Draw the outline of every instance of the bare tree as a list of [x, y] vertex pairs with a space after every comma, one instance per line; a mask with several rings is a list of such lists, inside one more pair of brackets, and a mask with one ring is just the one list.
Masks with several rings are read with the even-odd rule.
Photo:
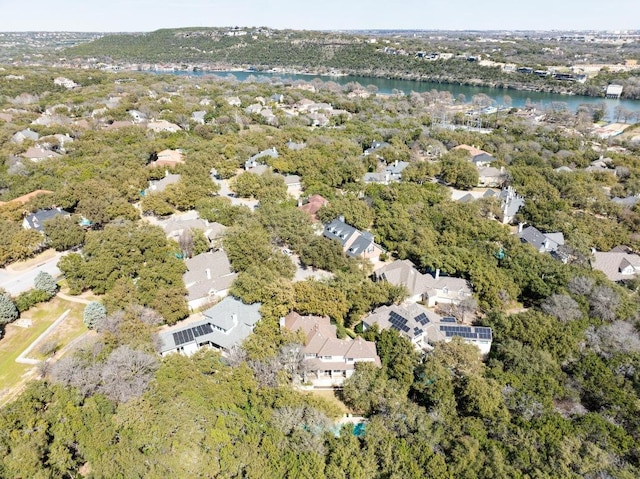
[[640, 352], [640, 335], [638, 331], [631, 322], [625, 321], [616, 321], [598, 328], [590, 327], [585, 334], [589, 346], [595, 351], [603, 356], [608, 357], [616, 353], [635, 353]]
[[577, 302], [574, 299], [567, 295], [561, 294], [553, 294], [545, 299], [542, 303], [541, 306], [542, 311], [547, 314], [555, 317], [560, 321], [565, 323], [582, 317], [582, 313]]
[[591, 278], [583, 276], [577, 276], [572, 278], [567, 285], [568, 290], [572, 293], [576, 295], [586, 295], [590, 293], [594, 285], [595, 281]]
[[125, 345], [114, 350], [101, 368], [101, 384], [98, 390], [111, 399], [118, 402], [125, 402], [143, 394], [151, 380], [158, 366], [158, 362], [155, 356], [141, 351], [135, 350]]
[[189, 257], [193, 256], [194, 246], [194, 240], [193, 235], [190, 229], [185, 229], [179, 237], [179, 246], [184, 256]]
[[607, 321], [613, 321], [616, 317], [617, 309], [620, 304], [620, 299], [617, 293], [609, 287], [605, 286], [596, 286], [591, 292], [589, 296], [590, 312], [594, 317]]

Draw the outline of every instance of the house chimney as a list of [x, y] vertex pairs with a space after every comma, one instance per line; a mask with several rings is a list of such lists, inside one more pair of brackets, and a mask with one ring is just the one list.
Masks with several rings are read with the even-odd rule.
[[279, 321], [279, 325], [280, 329], [284, 329], [285, 327], [285, 319], [284, 317], [280, 317]]
[[543, 245], [544, 249], [548, 251], [550, 247], [550, 240], [547, 238], [544, 239]]
[[592, 247], [591, 246], [590, 252], [591, 250], [591, 255], [595, 255], [596, 251], [596, 248]]
[[439, 280], [440, 274], [440, 270], [438, 267], [435, 272], [435, 280]]
[[207, 280], [211, 280], [211, 272], [210, 268], [206, 268], [205, 273], [206, 271], [206, 276]]
[[232, 313], [231, 317], [233, 322], [234, 326], [237, 325], [238, 321], [237, 315], [236, 313]]
[[344, 223], [345, 221], [345, 219], [344, 215], [339, 215], [338, 220]]
[[524, 225], [523, 221], [522, 223], [521, 221], [518, 225], [518, 229], [517, 230], [518, 234], [522, 233]]
[[297, 202], [297, 206], [300, 207], [303, 205], [302, 199], [300, 198], [298, 198]]

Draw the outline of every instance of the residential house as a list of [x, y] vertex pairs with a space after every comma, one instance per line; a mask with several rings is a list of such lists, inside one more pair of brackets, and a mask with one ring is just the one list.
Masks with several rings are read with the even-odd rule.
[[284, 100], [284, 95], [279, 93], [275, 94], [270, 97], [270, 101], [274, 102], [275, 103], [282, 103]]
[[506, 179], [504, 167], [498, 168], [488, 166], [486, 167], [479, 167], [478, 170], [479, 179], [478, 186], [490, 188], [495, 187], [499, 187], [503, 185]]
[[[373, 141], [370, 147], [364, 150], [363, 155], [364, 156], [368, 156], [374, 153], [378, 150], [388, 146], [392, 146], [388, 143], [383, 141], [382, 142], [378, 141]], [[377, 157], [381, 158], [380, 156]]]
[[147, 122], [147, 128], [155, 132], [169, 132], [173, 133], [181, 131], [181, 127], [177, 125], [166, 120], [155, 120]]
[[318, 220], [317, 215], [318, 211], [324, 206], [328, 204], [328, 200], [320, 195], [316, 194], [307, 198], [306, 203], [299, 202], [298, 208], [308, 214], [314, 222]]
[[6, 202], [0, 201], [0, 205], [9, 204], [17, 204], [15, 203], [25, 204], [33, 198], [40, 195], [51, 194], [54, 192], [47, 190], [36, 190], [29, 193], [13, 199]]
[[44, 210], [42, 209], [28, 215], [23, 219], [23, 229], [33, 229], [42, 233], [44, 229], [44, 223], [49, 220], [61, 215], [64, 216], [70, 216], [70, 213], [66, 211], [59, 208], [55, 208]]
[[228, 293], [231, 285], [237, 276], [237, 273], [233, 272], [226, 253], [221, 250], [213, 252], [206, 252], [186, 260], [187, 272], [184, 273], [183, 278], [184, 283], [187, 290], [187, 297], [188, 305], [191, 310], [195, 310], [218, 299], [225, 297]]
[[524, 228], [521, 223], [518, 228], [518, 236], [523, 243], [528, 244], [535, 248], [539, 252], [545, 252], [552, 253], [557, 251], [559, 247], [564, 245], [564, 237], [562, 232], [550, 233], [543, 233], [535, 227], [531, 226]]
[[229, 106], [234, 106], [238, 107], [241, 106], [241, 100], [238, 98], [240, 97], [226, 97], [225, 100]]
[[131, 117], [135, 123], [141, 123], [147, 120], [147, 115], [137, 110], [129, 110], [128, 113]]
[[280, 321], [281, 326], [293, 332], [301, 331], [305, 337], [305, 341], [302, 351], [304, 355], [304, 361], [308, 375], [303, 378], [318, 387], [340, 387], [344, 380], [352, 375], [358, 362], [371, 362], [380, 368], [381, 362], [377, 354], [375, 342], [365, 340], [358, 336], [355, 340], [349, 339], [337, 339], [337, 327], [331, 324], [329, 317], [307, 316], [302, 316], [295, 312], [291, 312]]
[[149, 187], [143, 194], [143, 196], [153, 193], [158, 193], [164, 191], [169, 185], [178, 183], [180, 181], [181, 175], [177, 174], [169, 174], [167, 173], [163, 179], [157, 180], [149, 180]]
[[412, 303], [424, 301], [428, 307], [433, 307], [439, 304], [457, 304], [472, 297], [473, 291], [469, 282], [461, 278], [442, 276], [437, 268], [434, 274], [421, 274], [410, 260], [397, 260], [376, 270], [374, 274], [377, 280], [384, 280], [396, 286], [403, 286], [408, 290], [409, 296], [405, 302]]
[[485, 151], [477, 148], [475, 146], [471, 146], [464, 144], [456, 146], [452, 150], [464, 150], [468, 152], [470, 156], [470, 161], [478, 168], [486, 167], [490, 165], [495, 159], [494, 157]]
[[397, 160], [385, 167], [384, 171], [374, 172], [369, 172], [364, 175], [363, 180], [366, 183], [377, 183], [386, 185], [392, 182], [397, 182], [401, 181], [403, 172], [409, 164], [408, 162]]
[[525, 202], [524, 198], [518, 195], [513, 188], [510, 186], [502, 190], [498, 196], [501, 203], [501, 210], [500, 221], [504, 224], [509, 224], [513, 222], [517, 213], [522, 206], [524, 206]]
[[291, 140], [289, 140], [286, 144], [286, 145], [289, 150], [296, 151], [304, 149], [306, 147], [306, 143], [303, 142], [297, 143]]
[[207, 112], [203, 110], [201, 111], [194, 111], [191, 116], [192, 121], [201, 125], [205, 125], [205, 117], [207, 113]]
[[45, 159], [60, 158], [62, 155], [51, 150], [46, 149], [37, 146], [33, 146], [28, 148], [26, 152], [21, 155], [21, 156], [34, 162], [44, 161]]
[[591, 265], [593, 269], [601, 271], [612, 281], [617, 282], [635, 278], [640, 272], [640, 256], [624, 248], [617, 248], [609, 252], [601, 252], [593, 251]]
[[411, 341], [415, 348], [419, 350], [430, 350], [435, 343], [442, 341], [450, 341], [455, 337], [461, 337], [465, 343], [472, 344], [478, 347], [482, 355], [488, 354], [490, 350], [492, 341], [492, 328], [456, 324], [455, 318], [447, 317], [442, 317], [418, 304], [401, 305], [381, 306], [365, 317], [362, 322], [364, 331], [375, 325], [382, 330], [393, 328]]
[[163, 229], [168, 238], [177, 241], [184, 232], [188, 230], [201, 230], [207, 238], [211, 241], [221, 236], [225, 232], [226, 227], [216, 222], [211, 223], [206, 220], [199, 218], [197, 211], [192, 211], [179, 215], [175, 215], [169, 219], [158, 223]]
[[234, 347], [240, 345], [253, 331], [256, 324], [261, 318], [260, 310], [261, 304], [257, 303], [248, 305], [233, 296], [227, 296], [221, 301], [203, 313], [205, 319], [163, 332], [159, 334], [159, 351], [162, 356], [172, 353], [179, 353], [189, 356], [201, 348], [208, 347], [220, 350], [225, 354]]
[[284, 175], [284, 181], [287, 188], [287, 193], [296, 198], [300, 196], [302, 189], [301, 177], [298, 175]]
[[32, 130], [28, 128], [17, 132], [11, 137], [11, 141], [15, 143], [21, 143], [26, 140], [30, 140], [37, 141], [40, 136], [37, 132], [32, 131]]
[[344, 217], [341, 216], [325, 226], [323, 233], [325, 237], [340, 242], [346, 255], [350, 257], [354, 257], [366, 259], [375, 259], [385, 252], [383, 248], [375, 243], [373, 235], [367, 231], [362, 232], [344, 222]]
[[183, 151], [179, 149], [174, 150], [170, 149], [165, 149], [155, 154], [155, 158], [154, 161], [150, 162], [148, 166], [153, 167], [167, 167], [172, 168], [176, 166], [185, 162], [184, 159]]
[[245, 161], [245, 170], [248, 171], [260, 165], [265, 165], [261, 161], [257, 161], [263, 158], [269, 157], [274, 158], [278, 158], [279, 155], [275, 147], [262, 151], [252, 156], [252, 157]]

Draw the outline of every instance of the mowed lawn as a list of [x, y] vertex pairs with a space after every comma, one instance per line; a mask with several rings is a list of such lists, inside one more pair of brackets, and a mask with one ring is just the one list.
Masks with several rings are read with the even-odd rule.
[[57, 327], [55, 331], [32, 350], [28, 357], [35, 359], [46, 359], [37, 351], [41, 344], [51, 340], [57, 341], [62, 347], [86, 331], [82, 321], [82, 316], [84, 305], [63, 300], [59, 298], [55, 298], [50, 301], [39, 305], [21, 314], [21, 319], [32, 319], [32, 327], [24, 328], [11, 324], [6, 326], [4, 335], [0, 341], [0, 404], [3, 404], [3, 397], [11, 393], [14, 388], [20, 385], [24, 375], [34, 368], [34, 366], [15, 362], [16, 358], [28, 347], [50, 326], [55, 322], [66, 309], [71, 310], [66, 319]]

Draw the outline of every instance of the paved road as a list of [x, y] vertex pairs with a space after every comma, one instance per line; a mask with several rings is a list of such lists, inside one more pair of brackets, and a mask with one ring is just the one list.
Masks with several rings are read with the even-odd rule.
[[23, 292], [33, 288], [36, 275], [41, 271], [47, 272], [55, 278], [59, 277], [61, 273], [57, 266], [58, 261], [63, 254], [57, 252], [54, 257], [37, 264], [27, 270], [21, 271], [12, 271], [5, 268], [0, 269], [0, 287], [6, 290], [10, 295], [15, 296]]

